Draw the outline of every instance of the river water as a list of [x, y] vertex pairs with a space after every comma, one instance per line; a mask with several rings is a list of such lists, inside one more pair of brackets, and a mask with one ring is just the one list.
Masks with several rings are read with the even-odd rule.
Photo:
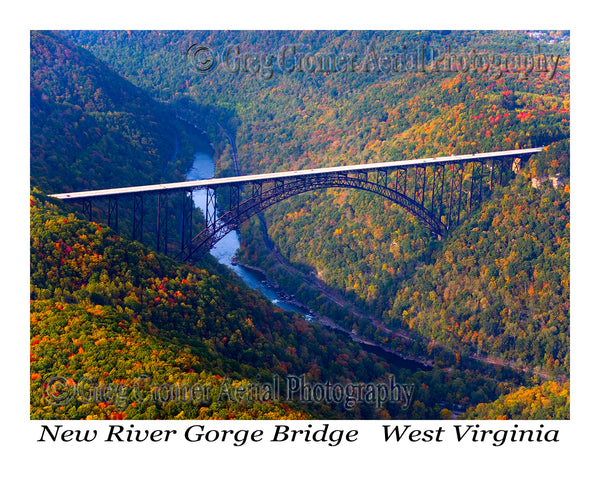
[[[228, 267], [236, 273], [249, 287], [259, 290], [274, 304], [285, 310], [292, 311], [303, 314], [310, 320], [310, 315], [285, 301], [274, 288], [271, 287], [259, 273], [248, 269], [240, 265], [231, 262], [240, 246], [239, 237], [237, 231], [232, 231], [223, 238], [211, 249], [210, 253], [222, 264]], [[187, 172], [187, 180], [200, 180], [213, 178], [215, 173], [215, 167], [214, 162], [210, 156], [204, 153], [195, 153], [192, 168]], [[193, 196], [194, 203], [205, 215], [206, 205], [206, 191], [203, 189], [194, 191]]]

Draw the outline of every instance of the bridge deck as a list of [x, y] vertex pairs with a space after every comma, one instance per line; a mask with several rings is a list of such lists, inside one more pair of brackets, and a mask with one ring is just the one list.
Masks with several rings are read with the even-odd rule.
[[360, 172], [372, 170], [420, 165], [451, 163], [456, 162], [489, 159], [500, 157], [519, 157], [519, 155], [530, 155], [542, 151], [544, 147], [533, 148], [451, 156], [426, 158], [420, 159], [368, 164], [311, 169], [231, 177], [171, 183], [118, 188], [89, 191], [62, 193], [50, 195], [52, 197], [65, 200], [108, 196], [158, 191], [193, 189], [211, 186], [218, 186], [257, 181], [283, 179], [293, 177], [346, 172]]

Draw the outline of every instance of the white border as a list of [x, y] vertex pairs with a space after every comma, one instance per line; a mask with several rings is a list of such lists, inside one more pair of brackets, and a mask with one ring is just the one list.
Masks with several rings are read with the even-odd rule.
[[[230, 2], [223, 4], [160, 2], [128, 3], [112, 0], [101, 2], [62, 1], [22, 3], [17, 14], [4, 10], [2, 30], [2, 91], [9, 104], [0, 116], [6, 155], [2, 194], [2, 234], [4, 323], [3, 371], [7, 373], [2, 390], [2, 411], [6, 422], [4, 471], [23, 471], [46, 478], [73, 477], [97, 478], [151, 475], [155, 478], [169, 478], [187, 474], [199, 477], [209, 474], [255, 478], [278, 476], [289, 478], [324, 477], [332, 475], [356, 478], [384, 475], [455, 478], [541, 478], [560, 478], [598, 470], [595, 466], [598, 386], [594, 355], [599, 336], [595, 286], [598, 267], [596, 213], [594, 198], [598, 176], [596, 134], [598, 62], [595, 52], [597, 41], [591, 6], [579, 8], [576, 2], [547, 2], [528, 5], [523, 2], [415, 2], [411, 7], [399, 2], [345, 2], [329, 3], [310, 1], [287, 5], [283, 2]], [[36, 443], [40, 430], [39, 422], [29, 421], [28, 343], [29, 331], [27, 306], [29, 277], [28, 206], [29, 108], [29, 30], [44, 29], [117, 29], [121, 28], [232, 29], [293, 28], [415, 29], [419, 28], [486, 29], [571, 29], [572, 39], [572, 161], [572, 247], [571, 251], [572, 301], [572, 405], [570, 422], [544, 422], [560, 425], [562, 441], [557, 445], [487, 447], [475, 444], [468, 446], [449, 442], [419, 445], [387, 445], [380, 441], [380, 421], [359, 422], [362, 440], [349, 448], [291, 444], [268, 448], [262, 443], [251, 447], [209, 448], [181, 442], [143, 446], [102, 444], [84, 445], [53, 445]], [[95, 422], [68, 422], [69, 428], [95, 428]], [[161, 422], [161, 428], [184, 429], [182, 422]], [[436, 428], [442, 422], [410, 422], [428, 428]], [[253, 422], [248, 428], [260, 428], [264, 422]], [[235, 428], [243, 428], [245, 422], [235, 422]]]

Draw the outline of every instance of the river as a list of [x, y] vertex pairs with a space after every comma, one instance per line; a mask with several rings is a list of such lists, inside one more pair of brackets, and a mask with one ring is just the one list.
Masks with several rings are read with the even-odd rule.
[[[261, 291], [272, 303], [285, 310], [296, 312], [302, 314], [310, 321], [312, 315], [287, 302], [266, 280], [260, 273], [251, 270], [235, 263], [233, 259], [240, 245], [239, 235], [235, 230], [229, 233], [212, 248], [210, 252], [220, 263], [228, 267], [232, 270], [250, 287]], [[213, 178], [215, 173], [215, 167], [214, 162], [210, 156], [204, 153], [195, 153], [192, 168], [187, 172], [187, 180], [200, 180]], [[202, 189], [194, 191], [193, 196], [194, 204], [205, 213], [206, 205], [206, 191]]]
[[[249, 287], [259, 290], [275, 305], [285, 310], [301, 313], [309, 321], [316, 319], [311, 312], [291, 304], [285, 300], [277, 290], [271, 286], [261, 274], [236, 263], [233, 260], [240, 245], [240, 241], [237, 231], [231, 231], [209, 251], [219, 262], [234, 271]], [[319, 323], [346, 335], [350, 339], [359, 343], [364, 350], [375, 353], [402, 368], [406, 368], [414, 371], [431, 369], [431, 365], [408, 359], [390, 350], [357, 337], [354, 333], [337, 325], [330, 320], [317, 316]], [[215, 173], [215, 167], [213, 159], [205, 153], [195, 153], [192, 167], [187, 174], [187, 180], [200, 180], [213, 178]], [[206, 207], [206, 190], [196, 190], [193, 194], [194, 204], [205, 213]]]

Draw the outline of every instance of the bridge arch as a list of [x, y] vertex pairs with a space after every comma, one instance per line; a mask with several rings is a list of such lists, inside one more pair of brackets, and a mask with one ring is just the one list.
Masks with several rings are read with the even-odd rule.
[[[190, 260], [196, 255], [207, 252], [226, 235], [254, 216], [277, 203], [297, 195], [317, 190], [331, 188], [347, 188], [371, 192], [389, 200], [399, 205], [420, 220], [429, 230], [438, 235], [444, 235], [449, 227], [433, 211], [428, 209], [422, 204], [397, 189], [393, 189], [382, 183], [369, 180], [367, 175], [352, 176], [336, 174], [326, 176], [293, 178], [287, 181], [280, 180], [273, 183], [267, 190], [262, 183], [248, 185], [253, 189], [250, 198], [238, 203], [219, 217], [208, 221], [206, 227], [194, 237], [186, 249], [180, 256], [186, 261]], [[230, 191], [231, 196], [239, 193]]]

